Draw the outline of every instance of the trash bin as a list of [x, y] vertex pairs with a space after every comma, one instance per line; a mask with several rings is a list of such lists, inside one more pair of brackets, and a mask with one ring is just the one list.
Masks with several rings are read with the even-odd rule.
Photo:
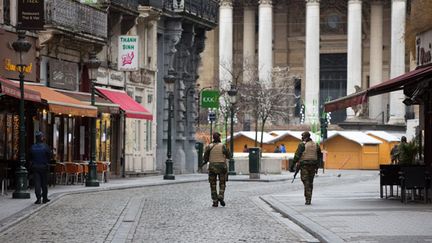
[[261, 155], [259, 147], [252, 147], [254, 148], [249, 148], [249, 171], [250, 179], [260, 179], [260, 155]]
[[196, 142], [195, 144], [195, 148], [197, 151], [198, 163], [198, 167], [199, 169], [203, 162], [203, 152], [204, 144], [201, 142]]

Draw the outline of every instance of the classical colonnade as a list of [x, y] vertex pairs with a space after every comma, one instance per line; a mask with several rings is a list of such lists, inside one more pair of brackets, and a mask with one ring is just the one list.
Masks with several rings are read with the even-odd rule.
[[[271, 74], [273, 66], [273, 52], [272, 48], [273, 36], [273, 0], [243, 0], [243, 65], [257, 65], [259, 80], [263, 82], [271, 82]], [[319, 99], [320, 75], [320, 1], [326, 0], [305, 0], [306, 4], [304, 79], [305, 77], [304, 98], [306, 109], [306, 123], [315, 121], [318, 116], [318, 109], [311, 109]], [[347, 94], [355, 93], [355, 86], [362, 87], [362, 5], [365, 0], [348, 0], [347, 59]], [[220, 89], [227, 90], [232, 80], [233, 66], [233, 0], [220, 0], [219, 29], [219, 67]], [[383, 10], [384, 0], [367, 0], [370, 4], [370, 86], [375, 85], [383, 81]], [[391, 44], [390, 67], [390, 79], [405, 73], [405, 42], [404, 38], [406, 14], [406, 0], [391, 0]], [[396, 124], [404, 123], [405, 108], [402, 102], [404, 96], [402, 91], [390, 93], [390, 119], [389, 123]], [[382, 97], [371, 97], [369, 111], [370, 117], [377, 117], [382, 111]], [[255, 28], [256, 24], [255, 11], [258, 11], [258, 40], [255, 35]], [[348, 120], [355, 115], [352, 109], [347, 109]], [[258, 42], [258, 56], [255, 57], [255, 41]], [[259, 63], [252, 63], [257, 59]]]

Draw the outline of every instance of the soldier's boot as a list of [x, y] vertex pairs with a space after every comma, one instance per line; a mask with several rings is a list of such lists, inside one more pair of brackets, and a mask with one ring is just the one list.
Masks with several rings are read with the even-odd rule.
[[218, 200], [219, 201], [221, 206], [225, 207], [226, 204], [225, 203], [223, 198], [219, 197]]
[[306, 198], [305, 206], [306, 205], [311, 205], [311, 199]]
[[218, 207], [218, 201], [213, 201], [212, 207]]

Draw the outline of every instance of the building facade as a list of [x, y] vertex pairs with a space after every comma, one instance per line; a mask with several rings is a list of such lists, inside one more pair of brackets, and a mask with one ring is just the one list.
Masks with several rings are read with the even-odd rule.
[[[299, 102], [305, 106], [305, 123], [318, 123], [323, 103], [356, 92], [397, 76], [409, 70], [411, 54], [406, 51], [404, 38], [406, 17], [409, 12], [409, 1], [402, 0], [236, 0], [220, 0], [219, 28], [210, 35], [207, 46], [215, 46], [208, 50], [202, 71], [202, 81], [210, 85], [218, 85], [221, 90], [227, 90], [233, 79], [233, 73], [242, 73], [242, 81], [247, 82], [250, 77], [248, 66], [253, 65], [258, 72], [257, 77], [261, 82], [271, 82], [271, 74], [275, 67], [289, 67], [290, 76], [297, 80], [301, 95]], [[394, 124], [405, 124], [406, 110], [401, 102], [404, 97], [403, 92], [393, 92], [388, 95], [383, 95], [371, 98], [368, 109], [361, 109], [362, 114], [356, 109], [349, 109], [332, 113], [332, 123], [354, 120], [360, 115], [366, 116], [371, 122]]]

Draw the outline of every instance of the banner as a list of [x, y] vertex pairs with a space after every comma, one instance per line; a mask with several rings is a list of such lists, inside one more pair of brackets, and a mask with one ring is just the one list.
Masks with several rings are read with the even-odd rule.
[[138, 36], [119, 36], [118, 53], [118, 70], [121, 71], [136, 71], [139, 69], [138, 64], [138, 40], [139, 40]]

